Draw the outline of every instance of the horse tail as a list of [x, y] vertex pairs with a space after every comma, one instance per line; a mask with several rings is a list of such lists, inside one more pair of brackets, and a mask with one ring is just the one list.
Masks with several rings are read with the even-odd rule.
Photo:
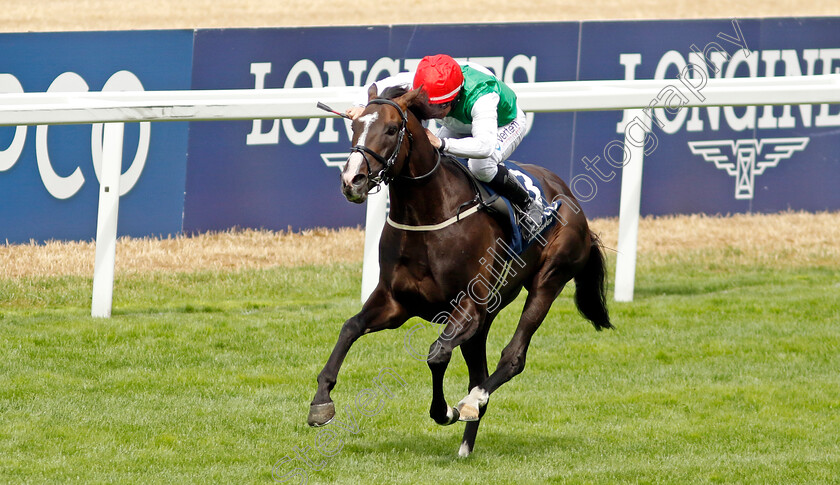
[[588, 260], [583, 269], [574, 277], [576, 285], [575, 298], [576, 305], [580, 313], [586, 318], [591, 321], [597, 331], [614, 328], [610, 322], [606, 299], [606, 275], [605, 260], [602, 243], [596, 234], [590, 232], [592, 241]]

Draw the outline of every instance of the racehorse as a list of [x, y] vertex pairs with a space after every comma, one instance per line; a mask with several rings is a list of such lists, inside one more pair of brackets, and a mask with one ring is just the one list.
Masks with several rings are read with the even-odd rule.
[[[538, 166], [522, 165], [539, 179], [546, 199], [563, 201], [553, 216], [558, 221], [520, 255], [512, 254], [504, 242], [511, 229], [484, 210], [463, 210], [476, 195], [469, 177], [455, 160], [443, 158], [430, 143], [413, 104], [421, 91], [392, 88], [378, 98], [375, 84], [368, 91], [369, 102], [364, 111], [352, 124], [352, 150], [341, 176], [343, 194], [350, 202], [363, 203], [372, 189], [387, 183], [390, 197], [390, 217], [381, 234], [379, 256], [380, 274], [378, 284], [359, 312], [344, 323], [333, 350], [318, 378], [318, 388], [310, 407], [308, 424], [319, 427], [331, 421], [336, 411], [330, 396], [340, 367], [352, 344], [362, 335], [386, 329], [396, 329], [413, 316], [444, 325], [441, 335], [432, 343], [426, 359], [432, 375], [433, 392], [429, 415], [437, 424], [448, 425], [467, 420], [459, 455], [468, 456], [473, 450], [478, 428], [491, 394], [524, 369], [529, 342], [569, 279], [575, 278], [577, 309], [599, 330], [612, 327], [606, 305], [604, 256], [598, 236], [590, 231], [586, 219], [569, 188], [558, 176]], [[523, 287], [529, 292], [518, 325], [493, 374], [489, 375], [486, 357], [486, 342], [491, 323], [502, 308], [515, 299]], [[454, 408], [447, 405], [442, 382], [454, 348], [460, 347], [469, 371], [468, 395]]]

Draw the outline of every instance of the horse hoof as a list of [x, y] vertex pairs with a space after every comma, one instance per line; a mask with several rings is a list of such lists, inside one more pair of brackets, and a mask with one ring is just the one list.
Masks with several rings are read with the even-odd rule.
[[435, 416], [430, 414], [430, 416], [434, 419], [436, 423], [442, 426], [447, 426], [455, 423], [459, 421], [459, 411], [454, 407], [448, 407], [446, 415], [442, 420], [438, 420]]
[[446, 425], [450, 425], [458, 422], [460, 418], [460, 414], [458, 409], [454, 407], [450, 407], [447, 413], [447, 417], [448, 421], [443, 424]]
[[316, 427], [324, 426], [330, 423], [335, 415], [335, 408], [334, 404], [331, 400], [330, 402], [318, 404], [311, 404], [308, 419], [309, 426]]
[[489, 398], [489, 393], [488, 393], [479, 387], [474, 387], [467, 396], [458, 403], [457, 407], [460, 414], [460, 420], [468, 422], [479, 420], [484, 409], [485, 411]]
[[457, 410], [460, 416], [459, 419], [461, 421], [470, 422], [479, 420], [479, 410], [475, 407], [468, 404], [460, 404]]

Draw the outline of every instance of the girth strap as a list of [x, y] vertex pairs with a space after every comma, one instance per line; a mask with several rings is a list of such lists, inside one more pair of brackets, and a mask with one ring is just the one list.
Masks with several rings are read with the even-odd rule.
[[479, 204], [440, 223], [431, 225], [409, 225], [398, 223], [392, 220], [389, 214], [385, 221], [394, 228], [407, 231], [424, 232], [440, 230], [453, 224], [479, 211], [483, 206]]

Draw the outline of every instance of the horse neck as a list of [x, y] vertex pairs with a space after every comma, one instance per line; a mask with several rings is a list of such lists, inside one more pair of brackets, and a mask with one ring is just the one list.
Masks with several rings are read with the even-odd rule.
[[457, 174], [447, 169], [443, 162], [435, 169], [438, 159], [438, 154], [427, 138], [424, 128], [414, 119], [409, 125], [413, 144], [409, 158], [401, 173], [410, 177], [422, 176], [434, 170], [432, 174], [422, 180], [409, 180], [403, 177], [397, 177], [390, 184], [389, 192], [392, 218], [400, 223], [414, 225], [421, 225], [439, 222], [452, 216], [460, 205], [471, 197], [458, 188], [462, 186]]

